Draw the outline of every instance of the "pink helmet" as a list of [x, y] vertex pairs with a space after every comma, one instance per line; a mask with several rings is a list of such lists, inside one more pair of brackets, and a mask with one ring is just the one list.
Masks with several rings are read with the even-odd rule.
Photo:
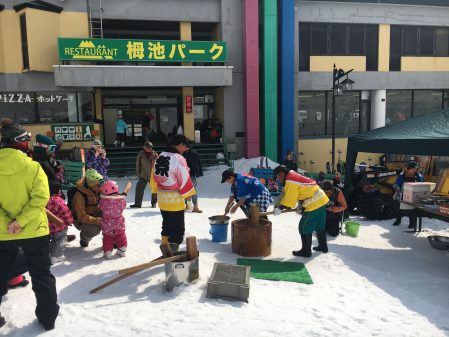
[[115, 181], [111, 180], [109, 180], [102, 184], [101, 189], [100, 189], [102, 194], [107, 195], [113, 194], [114, 193], [118, 193], [118, 187]]

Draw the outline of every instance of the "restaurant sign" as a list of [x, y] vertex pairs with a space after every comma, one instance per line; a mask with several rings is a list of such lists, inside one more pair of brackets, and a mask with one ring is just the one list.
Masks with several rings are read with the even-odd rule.
[[226, 62], [227, 58], [227, 54], [226, 43], [222, 41], [190, 41], [168, 40], [146, 40], [124, 39], [100, 39], [58, 38], [58, 42], [59, 60], [64, 61], [126, 61], [149, 62]]
[[54, 134], [54, 138], [57, 142], [57, 140], [63, 140], [64, 142], [87, 141], [93, 141], [95, 136], [91, 133], [94, 129], [94, 124], [56, 124], [51, 126], [52, 131]]

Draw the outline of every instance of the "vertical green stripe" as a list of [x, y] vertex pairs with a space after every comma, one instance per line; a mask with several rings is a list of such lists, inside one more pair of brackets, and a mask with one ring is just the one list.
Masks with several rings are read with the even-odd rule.
[[277, 161], [278, 157], [277, 134], [278, 134], [277, 109], [277, 36], [277, 0], [264, 0], [263, 13], [263, 56], [264, 60], [263, 65], [263, 102], [264, 114], [263, 118], [264, 126], [264, 150], [265, 156], [269, 157], [272, 161]]

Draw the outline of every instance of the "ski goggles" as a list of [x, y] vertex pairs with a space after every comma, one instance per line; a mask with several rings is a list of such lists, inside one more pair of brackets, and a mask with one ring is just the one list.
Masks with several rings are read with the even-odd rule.
[[30, 132], [26, 132], [22, 134], [13, 138], [13, 139], [15, 142], [19, 142], [30, 141], [31, 137], [31, 133]]
[[50, 145], [37, 142], [37, 143], [34, 144], [34, 146], [41, 147], [46, 149], [50, 152], [52, 153], [53, 152], [57, 149], [58, 145], [54, 144]]

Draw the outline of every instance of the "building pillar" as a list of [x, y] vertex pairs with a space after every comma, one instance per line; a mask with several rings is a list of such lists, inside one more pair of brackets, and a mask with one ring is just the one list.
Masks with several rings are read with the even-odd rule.
[[290, 150], [294, 151], [296, 147], [295, 140], [295, 128], [299, 127], [295, 120], [296, 112], [295, 111], [295, 49], [291, 46], [295, 46], [295, 0], [283, 0], [280, 4], [280, 28], [281, 32], [280, 37], [280, 81], [279, 85], [280, 107], [280, 145], [281, 152], [278, 156], [279, 163], [283, 161], [287, 151]]
[[244, 115], [245, 125], [245, 157], [251, 158], [260, 156], [260, 134], [259, 111], [259, 25], [258, 15], [259, 9], [258, 0], [244, 0], [244, 87], [245, 117]]
[[278, 87], [277, 74], [277, 55], [278, 51], [277, 38], [277, 0], [264, 0], [263, 3], [263, 88], [263, 110], [264, 114], [263, 119], [264, 124], [263, 127], [264, 132], [263, 136], [264, 142], [264, 155], [274, 161], [278, 161], [278, 100], [277, 94]]
[[[192, 140], [194, 139], [194, 105], [193, 107], [194, 102], [193, 87], [182, 87], [183, 107], [183, 125], [184, 135], [188, 138]], [[186, 41], [191, 41], [192, 39], [191, 22], [180, 22], [180, 36], [181, 40]], [[185, 66], [193, 65], [190, 63], [183, 63], [184, 67]], [[186, 107], [190, 104], [189, 108]]]
[[385, 126], [386, 110], [386, 90], [371, 90], [371, 112], [370, 125], [370, 129], [376, 129]]

